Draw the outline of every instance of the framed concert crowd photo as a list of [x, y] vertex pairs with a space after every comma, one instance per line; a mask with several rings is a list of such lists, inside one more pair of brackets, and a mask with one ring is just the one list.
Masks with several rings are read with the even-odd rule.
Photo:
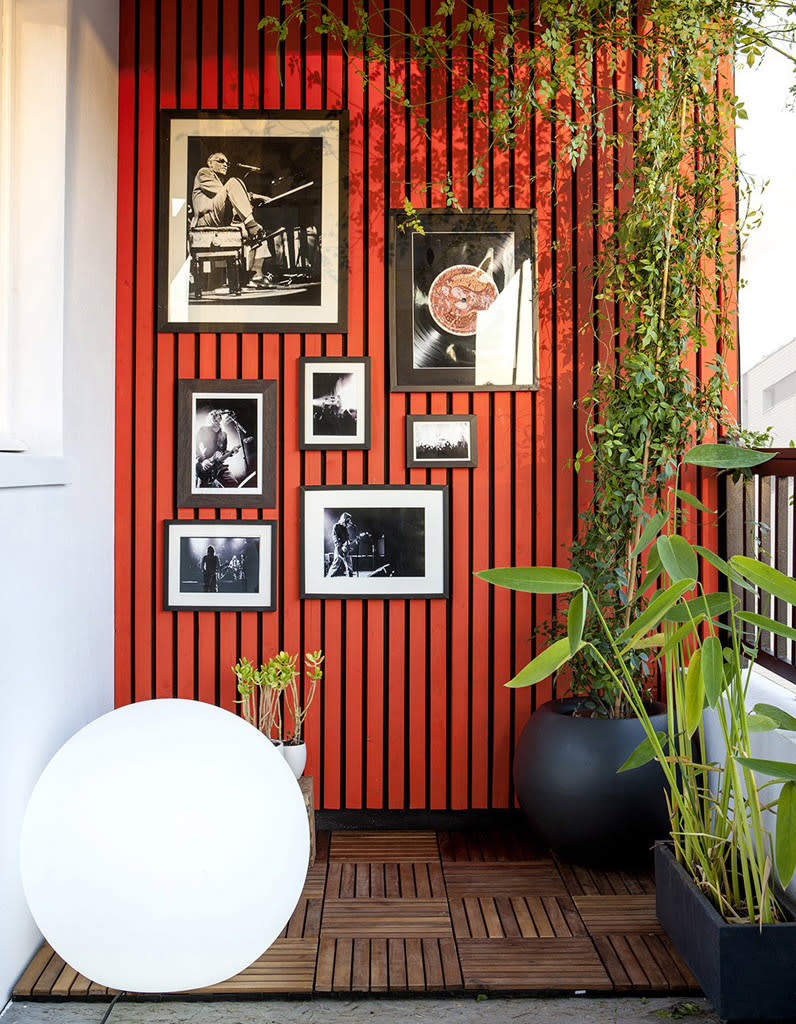
[[184, 379], [178, 381], [177, 480], [177, 504], [181, 507], [274, 507], [276, 498], [277, 383], [273, 380], [218, 380]]
[[406, 444], [407, 468], [454, 468], [458, 467], [475, 468], [477, 463], [476, 415], [413, 415], [406, 415]]
[[273, 611], [276, 605], [276, 523], [263, 521], [221, 520], [173, 520], [164, 522], [165, 534], [165, 583], [164, 606], [166, 610], [186, 610]]
[[306, 598], [445, 598], [449, 592], [448, 489], [444, 486], [313, 486], [302, 487], [300, 534], [301, 558], [301, 597]]
[[368, 449], [370, 445], [370, 357], [344, 357], [301, 357], [299, 361], [299, 449]]
[[390, 215], [390, 341], [391, 385], [393, 391], [442, 391], [529, 390], [538, 388], [536, 268], [536, 217], [532, 210], [468, 210], [458, 213], [439, 210], [417, 211], [424, 233], [401, 229], [406, 214], [395, 209]]
[[160, 113], [158, 329], [163, 331], [346, 332], [347, 232], [348, 114], [343, 111], [168, 111]]

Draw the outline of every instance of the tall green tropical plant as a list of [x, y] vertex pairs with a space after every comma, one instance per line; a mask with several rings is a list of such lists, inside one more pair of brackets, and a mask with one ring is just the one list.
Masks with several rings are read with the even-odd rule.
[[[796, 763], [760, 760], [752, 756], [752, 734], [778, 728], [796, 732], [796, 718], [771, 705], [758, 705], [750, 712], [745, 705], [760, 629], [796, 640], [796, 630], [761, 615], [742, 610], [732, 588], [759, 589], [796, 607], [796, 582], [760, 560], [739, 555], [726, 562], [710, 550], [693, 547], [677, 530], [681, 492], [672, 488], [665, 521], [644, 533], [644, 550], [654, 549], [662, 567], [662, 584], [643, 610], [637, 608], [624, 628], [607, 618], [596, 594], [578, 572], [550, 567], [487, 570], [477, 575], [491, 583], [533, 593], [570, 593], [566, 632], [522, 669], [507, 686], [522, 687], [539, 683], [585, 649], [599, 661], [644, 728], [646, 737], [620, 770], [630, 770], [656, 759], [664, 774], [675, 855], [727, 920], [764, 924], [778, 920], [781, 914], [773, 886], [775, 863], [781, 884], [788, 884], [796, 868]], [[665, 680], [668, 715], [667, 731], [656, 732], [637, 684], [631, 655], [640, 649], [650, 651]], [[705, 444], [686, 452], [676, 474], [687, 464], [737, 469], [765, 461], [771, 455]], [[715, 716], [726, 752], [722, 761], [706, 762], [704, 713]], [[707, 594], [698, 579], [699, 554], [708, 559], [725, 580], [724, 590]], [[764, 827], [764, 810], [777, 814], [776, 843]], [[592, 619], [604, 640], [600, 647], [587, 637], [587, 624]], [[771, 784], [782, 785], [778, 797], [769, 796]], [[770, 777], [761, 783], [755, 773]]]

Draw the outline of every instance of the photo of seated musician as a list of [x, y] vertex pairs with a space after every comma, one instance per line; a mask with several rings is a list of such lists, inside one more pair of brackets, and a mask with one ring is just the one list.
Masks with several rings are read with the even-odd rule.
[[256, 399], [241, 399], [234, 396], [213, 395], [211, 399], [196, 398], [194, 404], [194, 491], [255, 488], [257, 484], [257, 443], [254, 434], [257, 421]]
[[425, 575], [425, 509], [416, 507], [402, 508], [364, 508], [355, 508], [356, 520], [350, 511], [337, 508], [324, 508], [325, 537], [324, 542], [324, 575], [328, 577], [416, 577]]
[[[188, 145], [189, 196], [188, 245], [192, 255], [192, 275], [202, 275], [202, 285], [193, 301], [205, 303], [228, 299], [237, 303], [320, 303], [321, 141], [317, 138], [190, 138]], [[223, 228], [240, 226], [243, 265], [240, 295], [232, 292], [225, 260], [215, 259], [212, 247], [216, 242], [195, 229]]]

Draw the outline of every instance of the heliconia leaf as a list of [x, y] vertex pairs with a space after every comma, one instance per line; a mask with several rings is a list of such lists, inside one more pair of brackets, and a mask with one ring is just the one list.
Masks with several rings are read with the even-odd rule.
[[668, 517], [665, 512], [658, 512], [648, 520], [640, 536], [639, 540], [632, 550], [630, 556], [631, 558], [635, 557], [644, 550], [654, 537], [656, 537], [662, 527], [667, 521]]
[[687, 671], [685, 683], [685, 718], [686, 732], [689, 738], [694, 734], [701, 720], [705, 699], [705, 692], [704, 681], [701, 668], [701, 649], [697, 649], [692, 656]]
[[754, 588], [744, 579], [739, 574], [736, 570], [732, 569], [726, 561], [716, 554], [703, 546], [695, 545], [694, 547], [698, 554], [714, 567], [718, 569], [721, 573], [746, 590], [750, 592], [754, 592]]
[[701, 666], [705, 695], [708, 705], [712, 708], [716, 707], [724, 686], [723, 657], [721, 644], [718, 638], [714, 636], [709, 636], [704, 641], [702, 645]]
[[537, 567], [518, 567], [496, 568], [476, 572], [475, 575], [491, 584], [518, 591], [539, 594], [554, 594], [571, 592], [580, 589], [583, 584], [583, 578], [574, 571], [551, 567]]
[[[508, 688], [519, 688], [533, 685], [547, 678], [567, 662], [577, 651], [572, 651], [568, 638], [564, 638], [555, 642], [524, 667], [514, 678], [505, 684]], [[582, 643], [578, 647], [578, 651], [583, 645]]]
[[641, 615], [622, 632], [617, 638], [618, 644], [624, 644], [646, 633], [656, 626], [687, 590], [692, 589], [695, 585], [695, 580], [691, 579], [677, 582], [655, 596]]
[[710, 444], [702, 444], [696, 446], [685, 453], [682, 461], [686, 464], [719, 469], [726, 469], [730, 470], [754, 467], [767, 461], [773, 457], [773, 453], [735, 447], [730, 445]]
[[752, 583], [779, 599], [792, 605], [796, 605], [796, 580], [784, 574], [778, 570], [755, 559], [744, 556], [733, 556], [730, 560], [730, 565]]
[[784, 784], [778, 800], [775, 845], [775, 860], [780, 883], [784, 886], [788, 885], [796, 870], [796, 782], [790, 781]]
[[630, 645], [631, 649], [638, 650], [650, 649], [663, 646], [665, 639], [664, 634], [659, 632], [636, 640]]
[[575, 594], [570, 603], [567, 618], [567, 636], [573, 656], [580, 647], [587, 614], [587, 590], [581, 589]]
[[[651, 741], [649, 737], [645, 737], [637, 747], [618, 770], [619, 773], [636, 768], [648, 763], [655, 758], [656, 754]], [[655, 734], [663, 747], [665, 748], [667, 737], [666, 733], [662, 732], [656, 732]]]
[[796, 763], [774, 761], [765, 759], [738, 757], [737, 762], [747, 768], [765, 775], [770, 776], [783, 781], [796, 781]]
[[747, 728], [750, 733], [765, 732], [771, 731], [777, 728], [776, 722], [767, 716], [752, 712], [747, 715]]
[[684, 579], [696, 579], [698, 575], [698, 563], [694, 549], [686, 539], [676, 535], [671, 537], [665, 536], [658, 537], [656, 544], [663, 566], [673, 582], [677, 582]]
[[728, 611], [732, 600], [727, 593], [716, 592], [697, 596], [682, 602], [666, 614], [665, 621], [679, 624], [689, 622], [692, 616], [696, 621], [700, 617], [713, 618]]
[[779, 707], [765, 703], [758, 703], [753, 707], [753, 712], [764, 715], [776, 722], [776, 727], [788, 731], [796, 731], [796, 718]]
[[716, 514], [716, 510], [711, 509], [690, 493], [679, 489], [677, 489], [675, 493], [678, 498], [683, 502], [703, 512], [714, 515]]

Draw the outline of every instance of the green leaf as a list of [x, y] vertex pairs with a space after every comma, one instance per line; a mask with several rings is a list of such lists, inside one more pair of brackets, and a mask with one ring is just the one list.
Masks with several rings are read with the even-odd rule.
[[[511, 680], [504, 685], [510, 688], [519, 688], [533, 685], [547, 678], [570, 660], [577, 651], [572, 651], [568, 637], [555, 642], [529, 663]], [[583, 646], [582, 642], [578, 645], [578, 650]]]
[[683, 460], [684, 464], [720, 469], [734, 470], [753, 467], [766, 462], [773, 457], [773, 453], [735, 447], [730, 445], [718, 444], [702, 444], [696, 446], [685, 453]]
[[756, 613], [748, 612], [737, 612], [737, 618], [754, 626], [763, 630], [772, 632], [783, 637], [796, 640], [796, 629]]
[[478, 572], [475, 575], [491, 584], [518, 591], [539, 594], [554, 594], [571, 592], [580, 589], [583, 584], [583, 578], [577, 572], [551, 567], [508, 567], [490, 569]]
[[796, 781], [796, 764], [792, 763], [753, 758], [737, 757], [735, 761], [747, 768], [775, 778], [784, 781]]
[[575, 595], [570, 603], [567, 618], [567, 634], [572, 655], [574, 655], [580, 647], [587, 614], [587, 590], [581, 589]]
[[796, 606], [796, 580], [784, 574], [778, 570], [755, 559], [738, 555], [730, 558], [730, 565], [752, 583], [779, 599]]
[[662, 655], [666, 655], [684, 639], [693, 633], [693, 628], [690, 620], [684, 624], [679, 626], [672, 634], [666, 642], [661, 652]]
[[663, 512], [659, 512], [649, 519], [640, 536], [639, 540], [631, 552], [630, 557], [634, 558], [643, 551], [654, 537], [656, 537], [662, 527], [666, 523], [668, 516]]
[[703, 512], [714, 515], [716, 514], [716, 510], [711, 509], [690, 493], [679, 489], [677, 489], [675, 493], [681, 501]]
[[796, 731], [796, 718], [777, 706], [764, 703], [758, 703], [753, 707], [753, 712], [764, 715], [776, 722], [777, 728], [783, 729], [789, 731]]
[[704, 595], [700, 594], [683, 602], [666, 614], [665, 621], [676, 623], [690, 622], [689, 614], [695, 621], [700, 616], [708, 618], [713, 618], [726, 612], [730, 609], [731, 599], [727, 593], [716, 592]]
[[676, 535], [671, 537], [665, 536], [657, 537], [657, 548], [662, 564], [673, 582], [688, 579], [695, 580], [698, 576], [698, 563], [696, 554], [690, 543], [682, 537]]
[[632, 643], [631, 648], [637, 650], [649, 649], [663, 646], [665, 639], [664, 634], [659, 632], [639, 639]]
[[701, 649], [697, 649], [691, 658], [685, 680], [685, 717], [686, 733], [689, 738], [694, 734], [701, 720], [705, 699], [705, 691], [704, 680], [701, 667], [701, 659], [702, 653]]
[[[648, 763], [655, 758], [656, 754], [651, 741], [650, 737], [646, 736], [618, 770], [619, 773], [636, 768]], [[667, 737], [666, 733], [658, 731], [655, 734], [661, 744], [665, 748]]]
[[777, 728], [776, 722], [772, 719], [765, 715], [759, 714], [752, 712], [747, 715], [747, 728], [750, 733], [765, 732], [771, 731]]
[[780, 883], [784, 886], [788, 885], [796, 870], [796, 782], [788, 781], [782, 788], [777, 807], [777, 816], [775, 846], [775, 860]]
[[721, 643], [717, 637], [710, 636], [702, 643], [702, 652], [701, 665], [704, 684], [704, 690], [708, 705], [712, 708], [716, 707], [724, 686], [723, 659]]
[[656, 626], [687, 590], [692, 589], [696, 581], [692, 579], [677, 582], [655, 596], [641, 615], [616, 638], [619, 645], [635, 640]]
[[699, 555], [705, 559], [710, 564], [731, 580], [750, 592], [754, 592], [754, 588], [745, 580], [722, 558], [708, 549], [699, 545], [694, 545], [695, 549]]

